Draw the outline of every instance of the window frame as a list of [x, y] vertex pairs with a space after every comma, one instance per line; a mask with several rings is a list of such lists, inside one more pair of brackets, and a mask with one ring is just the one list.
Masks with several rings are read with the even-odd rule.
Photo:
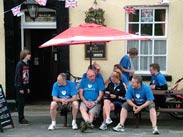
[[[163, 74], [167, 74], [168, 70], [167, 68], [168, 64], [168, 15], [169, 11], [168, 6], [139, 6], [137, 7], [133, 7], [138, 10], [139, 10], [139, 20], [136, 22], [129, 22], [129, 14], [126, 13], [125, 17], [126, 19], [126, 31], [129, 32], [129, 24], [138, 24], [139, 35], [140, 33], [141, 35], [141, 24], [149, 24], [147, 23], [149, 22], [142, 22], [141, 19], [141, 14], [140, 10], [145, 9], [153, 9], [153, 21], [148, 23], [153, 25], [152, 28], [152, 36], [148, 36], [152, 41], [152, 54], [150, 55], [140, 55], [140, 57], [147, 56], [152, 56], [152, 62], [154, 62], [154, 57], [156, 56], [160, 57], [161, 56], [165, 56], [165, 64], [166, 62], [165, 70], [161, 70], [161, 71]], [[164, 40], [166, 43], [166, 54], [162, 54], [158, 55], [154, 54], [154, 46], [155, 40]], [[159, 23], [165, 23], [165, 34], [162, 36], [155, 36], [155, 25]], [[155, 21], [155, 10], [159, 10], [157, 9], [165, 9], [165, 21]], [[145, 71], [140, 70], [140, 60], [138, 57], [138, 61], [139, 59], [137, 66], [138, 64], [138, 70], [135, 72], [138, 74], [148, 74], [150, 73], [149, 70]], [[138, 40], [138, 48], [140, 52], [141, 44], [141, 40]], [[128, 48], [127, 41], [126, 43], [126, 54]]]

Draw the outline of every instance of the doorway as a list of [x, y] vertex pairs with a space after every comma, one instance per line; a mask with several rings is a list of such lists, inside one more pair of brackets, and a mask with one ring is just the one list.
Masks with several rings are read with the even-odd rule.
[[58, 61], [55, 55], [58, 52], [55, 50], [53, 50], [53, 47], [41, 48], [41, 49], [38, 47], [46, 41], [52, 38], [56, 32], [56, 30], [54, 29], [27, 29], [23, 32], [25, 32], [25, 44], [29, 42], [28, 47], [30, 48], [31, 52], [30, 72], [30, 87], [31, 91], [30, 98], [30, 102], [37, 101], [51, 101], [51, 96], [52, 86], [55, 81], [56, 81]]

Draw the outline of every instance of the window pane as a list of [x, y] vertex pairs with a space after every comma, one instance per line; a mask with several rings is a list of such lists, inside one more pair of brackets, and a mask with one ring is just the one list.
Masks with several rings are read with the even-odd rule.
[[154, 43], [154, 53], [155, 55], [160, 54], [166, 54], [166, 41], [164, 40], [155, 40]]
[[137, 70], [135, 71], [139, 70], [138, 63], [139, 65], [138, 60], [139, 62], [139, 57], [136, 57], [132, 59], [133, 67], [134, 65], [134, 70]]
[[145, 55], [152, 55], [152, 41], [141, 41], [141, 43], [140, 54]]
[[163, 23], [161, 24], [155, 24], [155, 36], [164, 36], [165, 34], [165, 24]]
[[129, 14], [129, 22], [139, 22], [139, 10], [136, 9], [135, 14]]
[[130, 48], [137, 48], [138, 50], [138, 40], [129, 40], [131, 41], [127, 41], [127, 50], [128, 52]]
[[152, 62], [152, 57], [148, 56], [149, 57], [141, 57], [140, 60], [140, 71], [145, 71], [149, 70], [149, 66]]
[[141, 35], [144, 36], [152, 36], [152, 24], [141, 24]]
[[159, 57], [154, 57], [154, 63], [158, 63], [159, 64], [162, 71], [166, 71], [166, 56], [163, 56]]
[[165, 9], [156, 9], [155, 12], [155, 21], [165, 21]]
[[142, 9], [141, 12], [141, 22], [153, 22], [153, 9]]
[[129, 33], [136, 34], [140, 33], [139, 32], [139, 25], [137, 24], [129, 24]]

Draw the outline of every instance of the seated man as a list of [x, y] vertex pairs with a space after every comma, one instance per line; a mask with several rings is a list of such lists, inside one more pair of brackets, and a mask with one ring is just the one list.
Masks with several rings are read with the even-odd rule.
[[96, 70], [94, 69], [90, 69], [90, 67], [87, 71], [86, 76], [87, 74], [87, 78], [83, 78], [80, 83], [79, 90], [79, 94], [81, 101], [80, 106], [80, 110], [82, 117], [85, 120], [81, 122], [81, 129], [80, 127], [81, 132], [83, 132], [88, 128], [86, 127], [92, 128], [93, 126], [92, 122], [93, 122], [95, 116], [97, 116], [100, 112], [101, 106], [100, 102], [103, 96], [103, 92], [105, 88], [104, 89], [104, 84], [101, 80], [96, 78]]
[[112, 111], [116, 111], [121, 110], [121, 105], [125, 102], [125, 98], [126, 89], [123, 82], [121, 80], [121, 71], [118, 69], [116, 69], [116, 70], [112, 72], [111, 77], [111, 81], [108, 85], [107, 87], [103, 99], [104, 97], [103, 114], [103, 122], [99, 128], [99, 129], [104, 130], [108, 129], [107, 128], [107, 125], [111, 124], [113, 122], [111, 118], [110, 117], [110, 112]]
[[68, 80], [65, 79], [67, 79], [67, 75], [64, 73], [60, 73], [57, 78], [57, 82], [54, 83], [52, 91], [52, 95], [53, 101], [51, 102], [50, 109], [50, 113], [52, 122], [50, 126], [49, 125], [48, 130], [54, 130], [56, 127], [56, 123], [57, 109], [62, 109], [66, 107], [67, 109], [71, 109], [72, 106], [72, 114], [73, 118], [72, 123], [72, 129], [78, 129], [78, 127], [76, 121], [78, 110], [79, 104], [77, 100], [77, 97], [78, 93], [74, 84], [74, 83]]
[[[96, 78], [99, 79], [104, 83], [104, 80], [102, 75], [95, 66], [97, 65], [90, 65], [89, 64], [88, 69], [93, 69], [96, 73]], [[82, 79], [87, 78], [87, 74], [85, 72], [82, 77]]]
[[117, 126], [112, 129], [115, 131], [120, 132], [125, 131], [124, 126], [125, 121], [127, 117], [128, 113], [129, 110], [133, 110], [135, 115], [136, 114], [139, 113], [142, 109], [146, 108], [149, 111], [150, 115], [150, 119], [152, 124], [153, 130], [152, 134], [159, 134], [159, 132], [157, 126], [157, 119], [155, 107], [154, 101], [153, 103], [154, 98], [153, 94], [149, 86], [143, 83], [142, 82], [142, 77], [137, 75], [135, 75], [132, 77], [131, 84], [128, 88], [126, 94], [126, 102], [122, 106], [121, 112], [120, 115], [120, 122]]
[[[152, 76], [151, 79], [150, 86], [152, 90], [167, 90], [168, 88], [167, 82], [164, 76], [160, 71], [160, 67], [159, 64], [155, 63], [151, 64], [150, 65], [150, 72]], [[160, 95], [162, 96], [155, 95], [157, 96], [153, 96], [155, 97], [155, 102], [154, 100], [156, 107], [161, 107], [165, 104], [166, 98], [167, 97]]]

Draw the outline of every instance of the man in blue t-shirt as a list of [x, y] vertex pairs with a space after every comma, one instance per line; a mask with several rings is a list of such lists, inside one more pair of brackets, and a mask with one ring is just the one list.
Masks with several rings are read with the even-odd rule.
[[[168, 90], [168, 87], [166, 79], [164, 75], [160, 72], [160, 68], [159, 64], [155, 63], [151, 64], [150, 65], [150, 72], [152, 76], [151, 79], [150, 86], [152, 90]], [[166, 100], [166, 97], [161, 95], [161, 96], [156, 95], [155, 98], [155, 103], [156, 107], [160, 107], [164, 105]]]
[[133, 75], [135, 71], [133, 67], [131, 66], [133, 65], [131, 59], [136, 57], [138, 54], [138, 49], [136, 48], [131, 48], [130, 50], [129, 48], [128, 54], [122, 57], [120, 61], [120, 64], [122, 68], [122, 72], [126, 77], [129, 82], [130, 79], [130, 75]]
[[150, 119], [152, 124], [153, 130], [152, 134], [159, 134], [159, 132], [157, 126], [157, 119], [155, 107], [154, 101], [153, 103], [154, 97], [152, 91], [149, 86], [143, 83], [142, 82], [142, 77], [138, 75], [134, 75], [132, 78], [131, 83], [128, 88], [126, 94], [126, 100], [127, 102], [122, 105], [122, 107], [120, 117], [120, 122], [117, 126], [112, 129], [115, 131], [116, 131], [120, 132], [125, 131], [124, 126], [125, 121], [127, 117], [128, 113], [129, 110], [133, 110], [134, 114], [136, 114], [140, 112], [144, 108], [148, 110], [150, 114]]
[[86, 78], [82, 78], [82, 81], [80, 82], [79, 89], [79, 94], [81, 101], [80, 106], [80, 110], [82, 117], [85, 120], [81, 122], [80, 127], [81, 125], [80, 129], [83, 133], [87, 128], [93, 128], [93, 124], [92, 123], [94, 119], [94, 117], [98, 115], [100, 111], [101, 107], [101, 106], [100, 102], [103, 96], [105, 87], [104, 88], [104, 84], [102, 80], [98, 78], [96, 78], [96, 70], [91, 68], [90, 67], [87, 71], [86, 76], [87, 76]]
[[57, 78], [57, 83], [56, 81], [53, 85], [52, 92], [52, 98], [53, 100], [50, 105], [50, 113], [52, 122], [48, 128], [48, 130], [54, 130], [56, 127], [56, 122], [57, 110], [58, 108], [62, 110], [63, 109], [71, 109], [72, 106], [72, 114], [73, 118], [72, 123], [72, 129], [78, 129], [78, 127], [76, 121], [79, 105], [78, 100], [77, 102], [77, 98], [78, 92], [77, 91], [74, 83], [68, 80], [67, 79], [67, 75], [64, 73], [60, 73]]

